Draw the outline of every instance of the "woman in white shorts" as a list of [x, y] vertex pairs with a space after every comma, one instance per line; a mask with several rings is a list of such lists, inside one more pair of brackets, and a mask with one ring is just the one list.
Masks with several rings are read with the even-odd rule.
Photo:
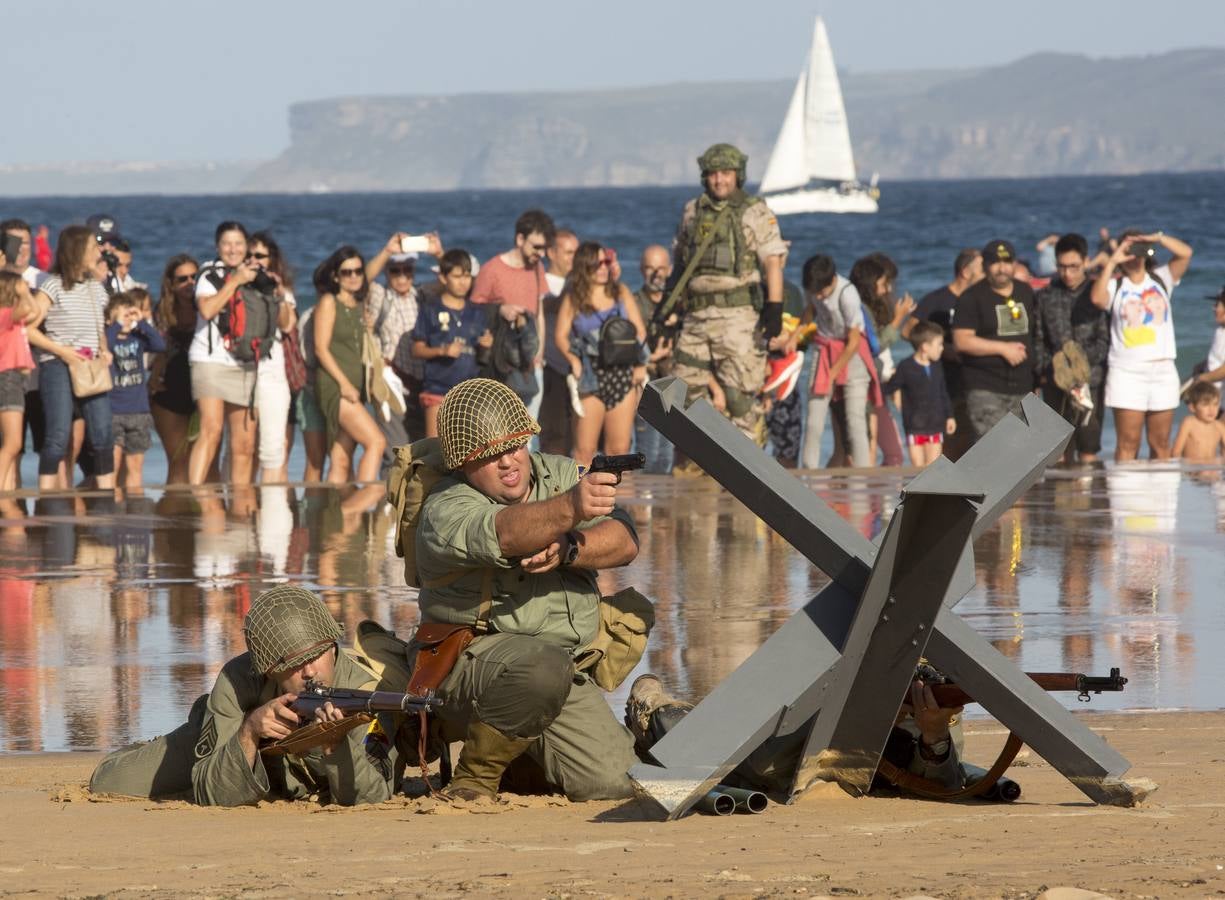
[[293, 294], [291, 274], [278, 245], [269, 232], [263, 231], [251, 235], [249, 257], [276, 281], [279, 287], [278, 332], [268, 357], [259, 361], [255, 403], [258, 415], [258, 455], [262, 482], [286, 482], [288, 478], [287, 455], [293, 433], [289, 430], [291, 395], [286, 372], [282, 335], [297, 328], [296, 302]]
[[[1164, 459], [1170, 457], [1170, 434], [1175, 411], [1179, 404], [1179, 378], [1175, 363], [1176, 349], [1171, 300], [1173, 291], [1188, 267], [1193, 250], [1185, 243], [1162, 232], [1144, 234], [1134, 230], [1123, 232], [1119, 244], [1095, 282], [1090, 296], [1094, 305], [1111, 313], [1111, 344], [1108, 356], [1104, 403], [1114, 411], [1116, 438], [1115, 461], [1136, 460], [1143, 431], [1147, 433], [1151, 459]], [[1172, 257], [1166, 265], [1152, 266], [1157, 248], [1168, 250]]]
[[239, 288], [255, 279], [260, 268], [248, 256], [248, 232], [239, 222], [223, 222], [217, 227], [215, 235], [218, 259], [202, 266], [196, 289], [196, 330], [188, 352], [192, 389], [200, 420], [199, 436], [192, 446], [189, 464], [189, 484], [204, 484], [221, 444], [223, 432], [229, 427], [230, 480], [237, 484], [249, 484], [253, 482], [256, 429], [255, 413], [251, 408], [256, 376], [256, 364], [239, 362], [227, 349], [224, 338], [217, 326], [217, 317]]

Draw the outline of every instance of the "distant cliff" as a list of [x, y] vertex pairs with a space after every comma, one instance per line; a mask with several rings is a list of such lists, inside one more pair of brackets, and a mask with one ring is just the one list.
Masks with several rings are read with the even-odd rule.
[[[730, 140], [751, 154], [750, 180], [761, 176], [783, 116], [793, 82], [753, 82], [729, 84], [679, 84], [633, 89], [555, 93], [343, 98], [297, 104], [290, 109], [291, 145], [280, 157], [251, 171], [241, 185], [246, 190], [279, 191], [326, 190], [353, 191], [686, 184], [695, 178], [695, 156], [711, 142]], [[884, 179], [1181, 171], [1225, 168], [1225, 118], [1218, 113], [1225, 82], [1225, 49], [1182, 50], [1157, 56], [1096, 60], [1070, 54], [1041, 54], [990, 69], [842, 75], [857, 166], [863, 174], [878, 170]]]

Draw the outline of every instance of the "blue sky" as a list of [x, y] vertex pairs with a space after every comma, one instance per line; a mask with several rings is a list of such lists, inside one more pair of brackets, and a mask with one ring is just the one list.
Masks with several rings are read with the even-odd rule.
[[39, 0], [4, 6], [4, 55], [8, 103], [0, 138], [0, 164], [92, 160], [194, 160], [259, 159], [275, 156], [288, 142], [287, 106], [296, 101], [351, 95], [578, 89], [672, 82], [793, 78], [804, 58], [815, 13], [824, 14], [839, 67], [856, 71], [965, 67], [1007, 62], [1041, 50], [1124, 56], [1196, 46], [1225, 46], [1225, 15], [1218, 0], [1190, 0], [1173, 4], [1118, 0], [1107, 5], [1048, 0], [994, 3], [989, 0], [933, 0], [923, 3], [876, 0], [817, 4], [790, 0], [626, 0], [561, 4], [494, 0], [383, 0], [265, 2], [261, 0], [112, 0], [108, 3]]

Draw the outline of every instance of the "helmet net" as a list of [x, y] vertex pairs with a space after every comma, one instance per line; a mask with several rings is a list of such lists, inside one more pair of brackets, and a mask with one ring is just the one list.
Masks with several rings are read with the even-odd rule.
[[489, 458], [525, 445], [541, 430], [517, 394], [506, 385], [492, 379], [476, 378], [462, 382], [447, 393], [439, 409], [437, 426], [446, 469], [455, 469], [470, 461]]
[[343, 630], [336, 622], [321, 599], [309, 590], [295, 585], [281, 585], [263, 592], [253, 603], [244, 622], [244, 635], [255, 671], [262, 674], [292, 669], [317, 656], [328, 645], [339, 641], [343, 636]]

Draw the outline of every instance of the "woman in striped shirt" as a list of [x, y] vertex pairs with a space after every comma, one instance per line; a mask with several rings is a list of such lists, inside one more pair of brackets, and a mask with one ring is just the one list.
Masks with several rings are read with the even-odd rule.
[[[35, 298], [40, 316], [28, 327], [29, 341], [36, 351], [46, 436], [39, 457], [39, 488], [43, 490], [70, 488], [69, 454], [73, 415], [73, 393], [68, 364], [76, 359], [101, 357], [111, 362], [102, 324], [107, 295], [96, 274], [102, 253], [91, 229], [76, 225], [65, 228], [59, 235], [52, 273], [40, 286]], [[114, 487], [112, 416], [109, 391], [77, 400], [85, 426], [86, 443], [92, 454], [97, 487], [104, 489]]]

